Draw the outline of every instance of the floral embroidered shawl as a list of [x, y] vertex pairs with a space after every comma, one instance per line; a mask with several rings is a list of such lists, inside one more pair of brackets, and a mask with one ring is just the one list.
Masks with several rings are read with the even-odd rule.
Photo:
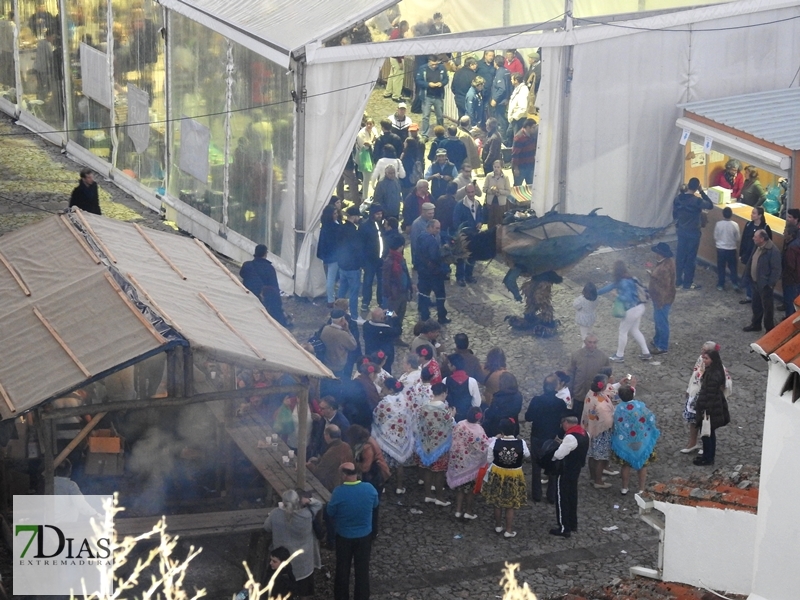
[[372, 436], [384, 452], [400, 463], [404, 463], [413, 455], [414, 445], [414, 415], [411, 403], [403, 392], [384, 397], [374, 410], [373, 415]]
[[477, 423], [470, 423], [466, 420], [462, 420], [453, 427], [452, 442], [446, 475], [448, 486], [452, 489], [469, 482], [474, 481], [480, 468], [487, 463], [487, 453], [489, 441], [481, 425]]
[[416, 422], [415, 443], [415, 449], [423, 465], [427, 466], [431, 465], [449, 451], [451, 446], [454, 423], [451, 412], [446, 404], [442, 402], [432, 402], [416, 408], [415, 415]]
[[638, 470], [642, 468], [652, 453], [660, 436], [660, 432], [656, 426], [656, 417], [641, 401], [634, 400], [627, 402], [622, 402], [616, 408], [614, 414], [614, 433], [612, 437], [612, 449], [617, 456], [627, 462], [633, 469]]
[[586, 396], [583, 409], [581, 424], [591, 438], [594, 438], [613, 427], [613, 421], [614, 407], [610, 399], [606, 394], [606, 389], [602, 392], [596, 393], [590, 390]]

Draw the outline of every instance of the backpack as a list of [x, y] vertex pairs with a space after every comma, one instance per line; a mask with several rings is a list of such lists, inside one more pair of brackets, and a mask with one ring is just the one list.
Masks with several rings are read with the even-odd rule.
[[324, 363], [326, 354], [326, 344], [322, 341], [320, 336], [322, 329], [320, 329], [311, 336], [308, 340], [308, 344], [312, 346], [314, 350], [314, 353], [318, 360]]

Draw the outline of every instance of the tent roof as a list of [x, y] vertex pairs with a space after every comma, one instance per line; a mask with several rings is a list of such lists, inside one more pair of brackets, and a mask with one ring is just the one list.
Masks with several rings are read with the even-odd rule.
[[309, 42], [322, 42], [348, 29], [360, 21], [368, 19], [395, 4], [400, 0], [167, 0], [161, 0], [161, 4], [168, 8], [202, 23], [213, 30], [262, 54], [274, 62], [289, 68], [291, 53], [301, 51]]
[[684, 110], [737, 130], [792, 150], [800, 150], [800, 87], [753, 93], [717, 99], [692, 102], [679, 105]]
[[0, 350], [0, 415], [6, 419], [92, 380], [175, 345], [187, 343], [204, 358], [250, 367], [314, 377], [331, 377], [332, 373], [265, 312], [260, 302], [198, 241], [90, 214], [77, 212], [51, 218], [0, 237], [0, 330], [4, 333]]

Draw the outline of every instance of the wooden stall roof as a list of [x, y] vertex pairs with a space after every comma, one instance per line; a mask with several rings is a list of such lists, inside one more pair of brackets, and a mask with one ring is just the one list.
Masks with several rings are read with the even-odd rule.
[[241, 366], [314, 377], [332, 377], [332, 373], [268, 315], [261, 305], [202, 243], [185, 237], [149, 229], [73, 209], [69, 214], [54, 216], [0, 238], [0, 414], [3, 419], [13, 417], [61, 394], [174, 345], [190, 345], [196, 355]]

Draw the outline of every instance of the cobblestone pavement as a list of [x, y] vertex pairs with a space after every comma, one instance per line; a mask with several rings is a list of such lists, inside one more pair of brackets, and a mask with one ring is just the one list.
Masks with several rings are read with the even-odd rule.
[[[541, 597], [566, 591], [573, 585], [605, 584], [625, 575], [633, 565], [656, 566], [657, 535], [637, 518], [634, 497], [619, 495], [619, 477], [610, 477], [612, 489], [593, 490], [585, 476], [581, 478], [579, 509], [580, 533], [567, 540], [547, 535], [555, 520], [553, 507], [546, 504], [531, 505], [518, 512], [515, 526], [520, 535], [510, 541], [497, 536], [492, 527], [490, 508], [477, 500], [478, 519], [472, 522], [456, 521], [452, 509], [426, 505], [413, 473], [408, 475], [408, 494], [399, 497], [390, 491], [385, 495], [381, 512], [381, 531], [373, 549], [372, 576], [374, 599], [498, 598], [500, 571], [504, 560], [522, 563], [521, 575]], [[662, 434], [658, 447], [658, 459], [650, 468], [649, 481], [663, 480], [701, 470], [690, 463], [693, 456], [678, 452], [686, 444], [686, 428], [682, 419], [683, 391], [702, 342], [711, 339], [721, 344], [722, 359], [733, 377], [734, 393], [730, 403], [732, 423], [718, 432], [717, 468], [730, 469], [739, 464], [759, 465], [767, 363], [749, 351], [748, 344], [758, 337], [740, 330], [749, 320], [750, 307], [737, 304], [742, 295], [717, 291], [714, 271], [700, 267], [695, 278], [703, 289], [679, 292], [671, 314], [672, 338], [669, 352], [650, 363], [640, 362], [633, 342], [629, 343], [626, 364], [617, 366], [617, 373], [633, 373], [639, 380], [637, 394], [656, 413]], [[452, 323], [444, 329], [443, 348], [450, 350], [454, 333], [468, 332], [475, 352], [482, 360], [489, 349], [497, 345], [505, 349], [511, 371], [517, 375], [526, 401], [541, 390], [543, 376], [568, 365], [568, 356], [581, 345], [571, 303], [588, 280], [599, 284], [608, 281], [614, 259], [624, 259], [633, 273], [646, 281], [647, 262], [656, 259], [647, 246], [611, 252], [598, 251], [567, 273], [563, 284], [553, 287], [553, 301], [561, 326], [559, 335], [545, 340], [509, 330], [503, 317], [523, 311], [501, 284], [504, 268], [496, 262], [478, 264], [475, 273], [479, 283], [460, 289], [452, 281], [446, 286]], [[76, 184], [78, 167], [38, 138], [0, 138], [0, 160], [4, 173], [0, 186], [0, 234], [46, 214], [40, 210], [65, 207], [68, 191]], [[246, 536], [198, 541], [207, 548], [198, 560], [191, 581], [217, 596], [234, 593], [242, 578], [241, 560], [246, 556]], [[323, 322], [327, 312], [324, 300], [291, 299], [285, 305], [296, 317], [295, 336], [303, 342]], [[618, 321], [611, 316], [611, 300], [607, 295], [599, 300], [597, 331], [601, 347], [611, 355], [616, 345]], [[110, 201], [137, 211], [148, 226], [165, 227], [156, 216], [112, 185], [100, 183]], [[318, 598], [329, 597], [330, 583], [324, 572], [318, 573]], [[646, 338], [653, 338], [652, 310], [650, 306], [642, 324]], [[409, 339], [416, 307], [411, 304], [405, 330]], [[0, 122], [0, 132], [21, 131], [4, 118]], [[325, 569], [334, 570], [333, 553], [324, 551]], [[617, 525], [614, 532], [603, 532], [603, 527]]]

